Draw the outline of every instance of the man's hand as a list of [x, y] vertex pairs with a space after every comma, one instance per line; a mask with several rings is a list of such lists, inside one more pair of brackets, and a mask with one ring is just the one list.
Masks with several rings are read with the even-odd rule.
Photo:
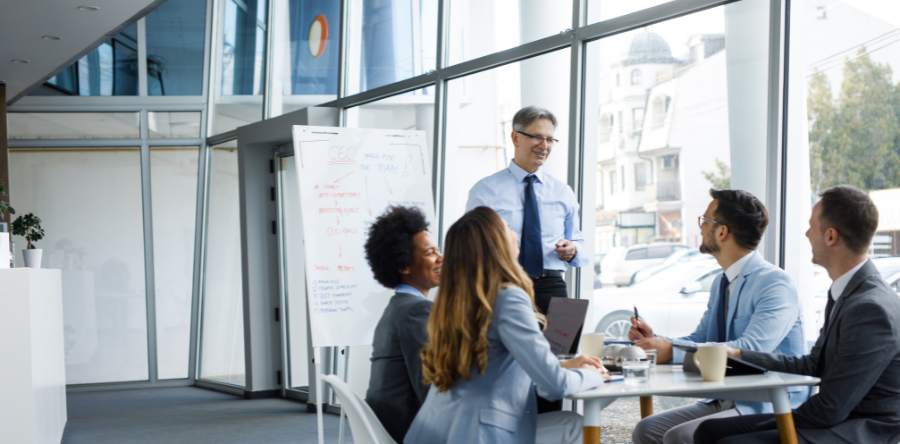
[[635, 341], [635, 345], [645, 350], [655, 349], [657, 352], [657, 364], [666, 363], [671, 361], [673, 357], [673, 349], [672, 342], [663, 338], [652, 337], [654, 338], [640, 339]]
[[728, 356], [733, 357], [731, 358], [741, 359], [741, 349], [734, 348], [730, 347], [727, 347], [727, 352]]
[[630, 319], [632, 325], [628, 332], [628, 336], [629, 340], [636, 341], [640, 339], [650, 338], [654, 338], [655, 336], [652, 328], [643, 321], [632, 316]]
[[566, 239], [560, 239], [556, 244], [556, 251], [559, 259], [565, 262], [570, 262], [575, 256], [577, 252], [574, 244], [570, 241]]

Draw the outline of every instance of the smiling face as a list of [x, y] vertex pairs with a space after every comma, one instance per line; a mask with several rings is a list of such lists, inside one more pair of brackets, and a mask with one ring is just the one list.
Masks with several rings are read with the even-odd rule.
[[[513, 131], [512, 134], [512, 140], [515, 147], [515, 151], [514, 160], [517, 165], [529, 173], [533, 173], [545, 163], [550, 154], [552, 148], [546, 140], [536, 144], [532, 138]], [[536, 120], [522, 128], [521, 131], [530, 135], [539, 136], [546, 138], [553, 138], [555, 129], [551, 121], [545, 118], [541, 118]]]
[[406, 269], [401, 270], [402, 276], [402, 283], [413, 286], [421, 291], [427, 296], [427, 291], [438, 286], [443, 257], [439, 251], [437, 243], [432, 235], [428, 231], [423, 231], [416, 234], [413, 239], [416, 245], [410, 265]]

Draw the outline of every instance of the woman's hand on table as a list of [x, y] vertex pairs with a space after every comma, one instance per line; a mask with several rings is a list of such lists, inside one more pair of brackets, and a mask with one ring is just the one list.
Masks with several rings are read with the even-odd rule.
[[601, 363], [600, 359], [593, 357], [584, 355], [580, 355], [572, 359], [561, 362], [561, 367], [569, 369], [584, 369], [598, 374], [606, 380], [610, 379], [607, 369]]

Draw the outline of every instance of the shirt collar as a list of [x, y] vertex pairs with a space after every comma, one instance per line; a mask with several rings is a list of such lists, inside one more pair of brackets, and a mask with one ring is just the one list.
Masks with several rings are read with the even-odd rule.
[[[513, 159], [512, 161], [511, 159], [509, 169], [518, 183], [523, 183], [526, 176], [530, 174], [515, 163]], [[540, 168], [534, 173], [539, 183], [543, 183], [544, 181], [543, 172]]]
[[834, 281], [831, 287], [831, 297], [836, 303], [839, 298], [843, 296], [844, 291], [852, 278], [867, 261], [865, 260], [835, 280]]
[[395, 293], [402, 293], [409, 294], [425, 298], [427, 299], [427, 297], [423, 295], [420, 291], [413, 287], [409, 285], [405, 284], [399, 284], [395, 289]]
[[756, 252], [755, 250], [750, 253], [746, 255], [731, 265], [725, 272], [725, 274], [729, 282], [729, 283], [733, 283], [749, 260], [750, 260]]

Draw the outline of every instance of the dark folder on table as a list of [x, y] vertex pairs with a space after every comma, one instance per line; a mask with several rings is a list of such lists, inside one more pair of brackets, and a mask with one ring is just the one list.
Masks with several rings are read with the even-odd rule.
[[547, 326], [543, 332], [551, 347], [551, 351], [556, 355], [563, 354], [574, 354], [578, 347], [583, 325], [586, 317], [589, 301], [582, 299], [559, 298], [553, 297], [550, 303], [547, 314]]

